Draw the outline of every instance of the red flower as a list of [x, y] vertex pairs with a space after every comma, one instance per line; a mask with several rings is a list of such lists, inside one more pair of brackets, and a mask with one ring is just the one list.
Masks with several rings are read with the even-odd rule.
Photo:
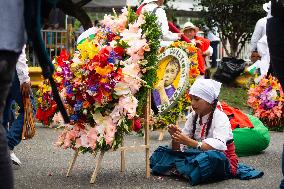
[[59, 66], [64, 67], [65, 63], [65, 61], [68, 61], [69, 57], [69, 55], [66, 50], [67, 49], [62, 49], [60, 53], [60, 55], [57, 59], [57, 62]]
[[140, 121], [140, 119], [135, 119], [133, 120], [132, 129], [133, 131], [138, 132], [140, 131], [142, 127]]
[[115, 36], [116, 38], [116, 34], [112, 33], [107, 35], [107, 39], [108, 41], [112, 41]]
[[123, 48], [118, 46], [114, 48], [114, 51], [118, 56], [123, 57], [123, 56], [125, 52]]

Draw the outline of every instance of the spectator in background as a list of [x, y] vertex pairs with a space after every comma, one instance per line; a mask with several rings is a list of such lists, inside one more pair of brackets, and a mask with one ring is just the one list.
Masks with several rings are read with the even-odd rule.
[[[284, 0], [272, 0], [271, 3], [271, 13], [272, 17], [267, 20], [267, 40], [269, 48], [271, 65], [274, 73], [278, 79], [283, 89], [284, 87], [284, 52], [283, 54], [284, 45]], [[284, 189], [284, 146], [283, 144], [282, 163], [282, 171], [283, 179], [280, 185], [280, 189]]]
[[266, 29], [267, 17], [269, 17], [269, 12], [271, 4], [271, 2], [270, 2], [263, 4], [263, 9], [267, 12], [267, 16], [264, 17], [258, 20], [255, 26], [255, 28], [253, 34], [251, 38], [251, 52], [257, 51], [257, 43], [265, 34], [266, 36]]
[[207, 37], [210, 41], [210, 46], [212, 47], [213, 51], [211, 58], [211, 67], [213, 68], [217, 66], [217, 59], [218, 49], [218, 45], [220, 41], [219, 35], [217, 29], [215, 28], [212, 29], [214, 30], [209, 30], [207, 33]]
[[260, 56], [258, 52], [256, 51], [252, 51], [250, 59], [252, 64], [256, 62], [258, 59], [259, 61], [261, 57]]
[[184, 24], [183, 28], [183, 32], [185, 36], [189, 39], [191, 43], [195, 45], [199, 50], [197, 53], [198, 59], [199, 69], [201, 74], [204, 75], [205, 73], [205, 57], [209, 55], [212, 53], [212, 49], [210, 46], [210, 42], [209, 40], [199, 36], [197, 36], [197, 33], [199, 30], [200, 29], [193, 24], [194, 23], [188, 22]]
[[146, 12], [151, 13], [156, 15], [157, 19], [157, 24], [160, 26], [162, 34], [161, 42], [161, 46], [167, 46], [171, 44], [172, 42], [177, 40], [180, 39], [181, 35], [180, 33], [174, 33], [169, 30], [168, 22], [166, 13], [164, 9], [162, 7], [164, 3], [164, 0], [144, 0], [137, 10], [136, 13], [138, 16], [140, 13], [144, 13]]

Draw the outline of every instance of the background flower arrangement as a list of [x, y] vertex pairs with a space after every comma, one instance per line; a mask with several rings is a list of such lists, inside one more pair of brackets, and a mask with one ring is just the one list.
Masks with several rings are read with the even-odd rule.
[[184, 95], [179, 99], [177, 101], [175, 106], [165, 113], [161, 114], [154, 118], [155, 121], [153, 122], [152, 129], [155, 130], [160, 129], [164, 129], [170, 124], [177, 124], [177, 122], [181, 115], [186, 113], [188, 110], [190, 106], [190, 98], [188, 94], [188, 90], [195, 80], [200, 74], [200, 72], [198, 68], [197, 51], [198, 50], [193, 44], [184, 42], [185, 41], [177, 41], [175, 42], [174, 42], [168, 47], [162, 50], [162, 52], [168, 48], [172, 48], [174, 47], [183, 49], [188, 55], [190, 65], [189, 74], [189, 81], [187, 90], [184, 91]]
[[279, 82], [278, 81], [275, 77], [269, 76], [268, 78], [264, 77], [260, 80], [259, 84], [255, 85], [252, 85], [248, 92], [249, 97], [247, 102], [254, 112], [254, 115], [262, 120], [270, 129], [275, 130], [282, 130], [283, 132], [284, 118], [284, 105], [283, 107], [284, 99], [284, 94]]
[[[54, 76], [64, 101], [71, 120], [71, 124], [65, 126], [64, 130], [58, 138], [57, 145], [66, 148], [77, 149], [82, 152], [92, 152], [98, 150], [102, 150], [117, 149], [121, 143], [124, 135], [132, 131], [139, 131], [141, 127], [139, 118], [142, 114], [146, 99], [148, 89], [153, 87], [155, 82], [157, 57], [159, 46], [159, 38], [161, 34], [160, 30], [156, 23], [156, 17], [150, 14], [142, 14], [138, 16], [130, 9], [123, 8], [122, 14], [111, 16], [107, 14], [101, 22], [102, 26], [92, 38], [88, 38], [77, 46], [78, 51], [70, 58], [66, 51], [62, 51], [60, 55], [55, 61], [56, 71]], [[45, 96], [41, 96], [42, 102], [46, 100]], [[44, 92], [39, 92], [40, 96]]]

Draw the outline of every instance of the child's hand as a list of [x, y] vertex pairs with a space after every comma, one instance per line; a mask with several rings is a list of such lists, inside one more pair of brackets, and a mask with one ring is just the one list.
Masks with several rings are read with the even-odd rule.
[[188, 145], [189, 141], [190, 140], [191, 140], [188, 136], [184, 135], [180, 130], [177, 130], [172, 136], [173, 139], [177, 142], [181, 144]]
[[169, 132], [171, 136], [177, 131], [180, 129], [175, 125], [171, 124], [168, 126], [168, 132]]

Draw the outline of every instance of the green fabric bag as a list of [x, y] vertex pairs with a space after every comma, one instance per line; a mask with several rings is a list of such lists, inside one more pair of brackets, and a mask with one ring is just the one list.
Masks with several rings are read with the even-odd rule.
[[267, 148], [270, 142], [270, 136], [268, 130], [260, 120], [252, 115], [246, 114], [251, 122], [253, 124], [254, 128], [237, 128], [233, 130], [233, 134], [235, 146], [236, 148], [236, 152], [239, 157], [243, 156], [247, 156], [259, 154], [259, 153]]

